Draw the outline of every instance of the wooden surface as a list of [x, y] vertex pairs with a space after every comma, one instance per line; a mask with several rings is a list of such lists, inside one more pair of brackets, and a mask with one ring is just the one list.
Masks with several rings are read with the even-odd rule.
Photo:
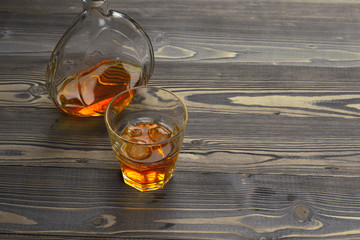
[[68, 117], [59, 112], [50, 101], [45, 88], [45, 68], [53, 47], [81, 9], [81, 1], [75, 0], [0, 0], [0, 239], [256, 239], [260, 240], [281, 239], [360, 239], [360, 2], [351, 0], [181, 0], [177, 1], [143, 0], [109, 0], [110, 8], [124, 12], [136, 19], [149, 35], [153, 44], [156, 58], [155, 71], [148, 85], [165, 87], [182, 97], [189, 108], [189, 121], [175, 176], [164, 189], [143, 194], [126, 186], [122, 181], [118, 162], [112, 153], [103, 118], [81, 119]]

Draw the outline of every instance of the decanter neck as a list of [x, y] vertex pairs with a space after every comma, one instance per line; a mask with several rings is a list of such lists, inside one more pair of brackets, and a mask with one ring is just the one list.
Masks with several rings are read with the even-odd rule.
[[108, 13], [108, 1], [106, 0], [82, 0], [83, 4], [83, 9], [87, 11], [92, 10], [90, 9], [95, 9], [103, 13]]

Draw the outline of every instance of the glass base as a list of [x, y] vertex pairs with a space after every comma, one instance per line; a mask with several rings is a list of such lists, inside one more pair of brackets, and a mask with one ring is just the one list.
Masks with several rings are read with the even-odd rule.
[[130, 186], [138, 190], [139, 191], [143, 192], [147, 191], [151, 191], [163, 188], [169, 181], [172, 178], [173, 174], [172, 172], [168, 177], [167, 179], [158, 182], [148, 183], [139, 183], [129, 178], [125, 175], [123, 173], [123, 178], [125, 183]]

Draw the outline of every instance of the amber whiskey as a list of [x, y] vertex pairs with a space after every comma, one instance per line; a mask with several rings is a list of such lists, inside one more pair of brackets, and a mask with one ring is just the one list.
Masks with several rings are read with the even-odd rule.
[[142, 122], [144, 123], [131, 124], [124, 129], [121, 136], [127, 142], [122, 146], [121, 150], [116, 153], [117, 157], [120, 161], [121, 168], [125, 182], [141, 191], [153, 190], [163, 187], [170, 179], [174, 171], [176, 162], [180, 150], [175, 151], [174, 146], [168, 139], [174, 136], [174, 132], [164, 125], [158, 123]]
[[77, 75], [69, 77], [65, 79], [57, 96], [58, 98], [58, 108], [71, 115], [78, 116], [94, 116], [103, 115], [107, 106], [114, 96], [123, 91], [132, 87], [139, 85], [141, 78], [141, 67], [136, 65], [120, 61], [112, 60], [106, 60], [87, 70]]

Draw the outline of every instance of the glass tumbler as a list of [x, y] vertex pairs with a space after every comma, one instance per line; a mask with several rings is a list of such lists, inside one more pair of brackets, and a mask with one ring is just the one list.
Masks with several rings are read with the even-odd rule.
[[177, 159], [182, 146], [185, 128], [187, 123], [188, 115], [186, 106], [176, 95], [169, 91], [161, 88], [146, 86], [140, 86], [123, 92], [116, 96], [110, 103], [107, 108], [105, 115], [105, 120], [109, 135], [112, 148], [119, 161], [123, 177], [125, 183], [140, 191], [144, 191], [155, 190], [161, 188], [170, 180], [173, 175]]

